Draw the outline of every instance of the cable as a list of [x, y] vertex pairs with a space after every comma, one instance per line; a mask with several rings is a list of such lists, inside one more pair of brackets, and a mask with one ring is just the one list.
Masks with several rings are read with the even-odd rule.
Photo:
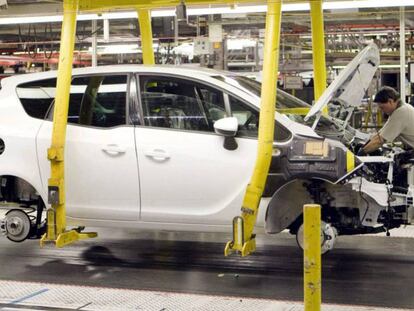
[[387, 217], [386, 222], [387, 220], [386, 229], [386, 235], [389, 236], [390, 236], [389, 227], [390, 227], [391, 219], [391, 197], [392, 195], [389, 187], [387, 186], [391, 184], [391, 183], [389, 179], [387, 179], [385, 183], [386, 185], [388, 197], [387, 200], [387, 204], [386, 215]]
[[365, 201], [366, 205], [367, 206], [363, 216], [362, 219], [361, 224], [364, 221], [366, 216], [369, 209], [369, 201], [365, 198], [364, 197], [362, 194], [361, 187], [362, 189], [362, 178], [361, 176], [361, 181], [359, 185], [359, 193], [361, 198]]

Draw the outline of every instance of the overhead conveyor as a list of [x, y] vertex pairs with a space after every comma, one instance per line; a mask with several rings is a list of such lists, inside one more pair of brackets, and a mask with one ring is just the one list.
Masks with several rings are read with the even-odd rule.
[[[160, 0], [155, 1], [145, 0], [104, 0], [100, 1], [90, 0], [63, 0], [64, 9], [56, 91], [55, 107], [53, 123], [52, 143], [48, 151], [48, 158], [51, 164], [51, 176], [49, 180], [48, 195], [50, 207], [47, 211], [47, 231], [41, 240], [41, 245], [47, 242], [53, 242], [58, 248], [82, 239], [96, 237], [97, 233], [89, 232], [84, 232], [82, 227], [66, 230], [65, 189], [65, 161], [64, 157], [69, 96], [76, 28], [76, 14], [81, 11], [98, 12], [120, 9], [136, 9], [139, 17], [144, 64], [154, 64], [154, 56], [152, 46], [152, 34], [150, 16], [150, 8], [174, 7], [182, 1]], [[251, 181], [247, 188], [243, 203], [241, 216], [234, 219], [234, 239], [226, 245], [226, 255], [234, 251], [240, 251], [243, 257], [255, 251], [255, 236], [253, 232], [259, 205], [266, 180], [273, 152], [274, 120], [277, 76], [278, 72], [278, 63], [282, 0], [267, 0], [267, 7], [266, 30], [264, 64], [264, 77], [262, 87], [262, 102], [261, 106], [257, 160]], [[312, 32], [314, 45], [315, 85], [319, 87], [315, 94], [319, 97], [326, 84], [324, 37], [323, 31], [322, 0], [311, 1], [312, 21]], [[220, 0], [186, 0], [186, 5], [236, 4], [251, 3], [251, 0], [226, 1]]]

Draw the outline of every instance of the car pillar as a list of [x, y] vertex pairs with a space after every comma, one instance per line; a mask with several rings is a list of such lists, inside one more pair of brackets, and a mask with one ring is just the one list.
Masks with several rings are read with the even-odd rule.
[[261, 92], [261, 104], [259, 122], [258, 149], [256, 162], [253, 174], [246, 190], [241, 209], [242, 211], [241, 218], [237, 216], [238, 221], [233, 221], [233, 241], [228, 242], [225, 249], [226, 256], [235, 251], [239, 251], [243, 257], [255, 251], [255, 235], [253, 231], [256, 221], [259, 205], [266, 181], [272, 157], [273, 147], [274, 128], [276, 88], [278, 73], [279, 51], [281, 20], [281, 0], [268, 0], [267, 7], [263, 70], [263, 82]]
[[64, 0], [63, 5], [64, 11], [61, 38], [55, 101], [53, 124], [52, 139], [51, 146], [48, 150], [47, 155], [51, 165], [51, 176], [48, 182], [48, 200], [51, 206], [47, 211], [47, 231], [40, 241], [41, 247], [46, 242], [54, 242], [57, 247], [61, 247], [79, 239], [97, 236], [96, 233], [80, 233], [80, 228], [66, 231], [65, 190], [64, 168], [65, 169], [64, 155], [69, 99], [71, 80], [73, 56], [76, 28], [76, 18], [79, 4], [79, 0]]
[[151, 65], [155, 64], [154, 54], [153, 49], [153, 41], [151, 23], [151, 19], [150, 10], [146, 9], [137, 9], [138, 16], [140, 28], [141, 40], [141, 44], [143, 59], [143, 63], [147, 65]]

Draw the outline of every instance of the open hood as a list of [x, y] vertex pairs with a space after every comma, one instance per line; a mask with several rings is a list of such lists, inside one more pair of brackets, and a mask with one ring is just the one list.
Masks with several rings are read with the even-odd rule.
[[371, 43], [361, 51], [340, 73], [336, 79], [332, 82], [319, 99], [311, 108], [305, 118], [305, 122], [315, 115], [316, 119], [313, 125], [315, 129], [324, 108], [330, 103], [337, 107], [337, 114], [335, 118], [340, 114], [343, 121], [343, 127], [346, 127], [351, 117], [354, 110], [361, 105], [361, 102], [368, 88], [379, 65], [379, 52], [378, 47], [373, 43]]

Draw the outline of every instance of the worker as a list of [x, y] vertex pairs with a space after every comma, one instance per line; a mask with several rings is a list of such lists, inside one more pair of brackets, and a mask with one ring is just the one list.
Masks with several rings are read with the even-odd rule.
[[414, 107], [402, 102], [399, 93], [394, 89], [384, 85], [375, 96], [374, 101], [383, 112], [389, 116], [387, 121], [378, 133], [372, 136], [368, 142], [359, 150], [358, 155], [362, 156], [371, 153], [379, 148], [386, 142], [392, 142], [397, 138], [403, 142], [406, 147], [414, 148]]

